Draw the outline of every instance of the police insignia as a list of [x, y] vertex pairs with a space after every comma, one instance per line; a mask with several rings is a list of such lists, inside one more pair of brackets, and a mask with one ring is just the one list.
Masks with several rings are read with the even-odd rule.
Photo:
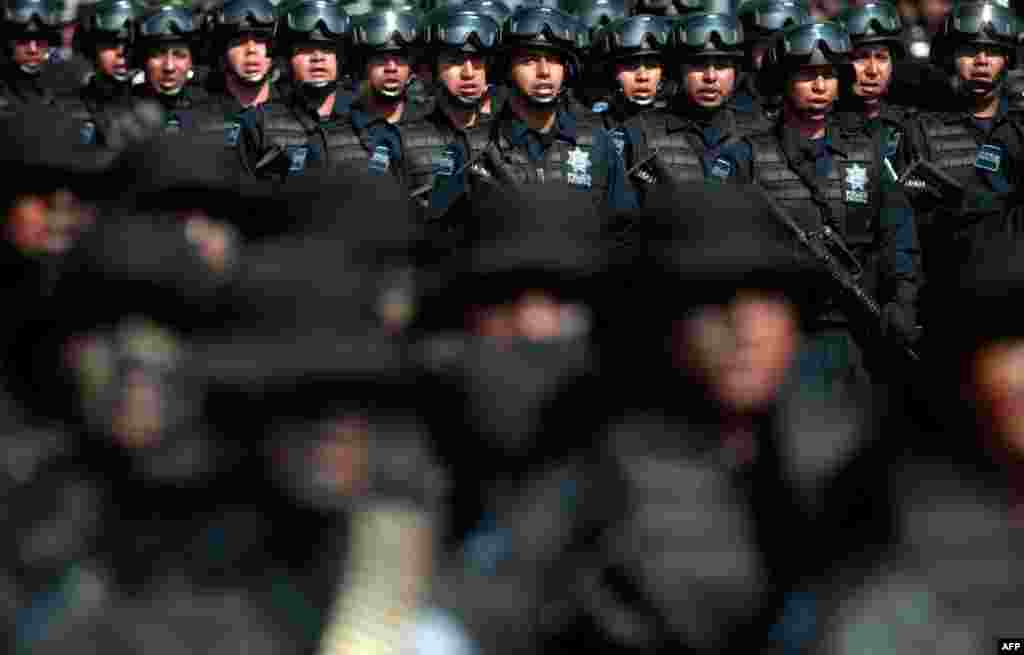
[[454, 175], [455, 169], [455, 159], [452, 145], [448, 145], [441, 148], [439, 155], [435, 158], [433, 163], [434, 175], [449, 176]]
[[621, 128], [617, 128], [610, 131], [609, 135], [616, 148], [617, 154], [621, 157], [623, 157], [625, 142], [625, 136]]
[[567, 161], [568, 172], [567, 173], [567, 180], [569, 184], [589, 188], [592, 186], [592, 174], [591, 176], [592, 164], [589, 152], [582, 147], [577, 147], [569, 151]]
[[379, 145], [375, 147], [369, 163], [369, 169], [374, 172], [381, 173], [387, 172], [390, 167], [390, 149], [385, 145]]
[[604, 101], [599, 101], [594, 103], [591, 109], [592, 113], [603, 113], [609, 111], [609, 104]]
[[308, 145], [299, 145], [297, 146], [288, 146], [287, 151], [289, 162], [289, 167], [288, 171], [290, 174], [302, 172], [305, 168], [308, 151]]
[[984, 144], [978, 149], [974, 165], [977, 168], [991, 172], [998, 172], [1001, 164], [1002, 148], [996, 145]]
[[855, 163], [850, 163], [845, 170], [845, 185], [844, 198], [847, 203], [866, 204], [869, 202], [867, 187], [868, 180], [867, 169], [865, 166]]
[[165, 132], [173, 134], [180, 133], [182, 128], [181, 120], [176, 116], [172, 116], [167, 119], [165, 126]]
[[234, 122], [227, 125], [225, 129], [225, 142], [228, 147], [234, 147], [237, 145], [240, 132], [240, 123]]
[[732, 174], [732, 162], [727, 159], [719, 157], [714, 162], [710, 170], [710, 174], [714, 177], [722, 179], [728, 179]]
[[91, 121], [87, 121], [80, 127], [80, 143], [83, 145], [94, 145], [96, 134], [96, 127], [95, 123]]

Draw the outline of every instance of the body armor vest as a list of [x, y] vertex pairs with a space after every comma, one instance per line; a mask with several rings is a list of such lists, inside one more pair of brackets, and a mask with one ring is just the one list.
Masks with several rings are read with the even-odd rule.
[[274, 171], [286, 175], [298, 174], [309, 168], [323, 168], [361, 161], [364, 167], [370, 159], [370, 154], [354, 130], [347, 115], [333, 117], [330, 121], [318, 121], [307, 115], [302, 107], [293, 103], [269, 103], [262, 108], [260, 129], [262, 150], [265, 154], [270, 149], [277, 149], [283, 154], [284, 170]]
[[599, 132], [604, 129], [590, 121], [578, 120], [575, 139], [571, 141], [556, 137], [545, 150], [540, 161], [531, 161], [525, 147], [515, 147], [502, 132], [502, 125], [507, 116], [494, 121], [483, 160], [484, 166], [499, 181], [504, 180], [515, 186], [521, 186], [551, 182], [564, 183], [582, 190], [589, 190], [598, 204], [607, 199], [609, 179], [608, 172], [609, 153], [604, 152], [607, 141]]
[[[440, 188], [444, 178], [459, 175], [467, 180], [466, 192], [471, 188], [469, 170], [480, 172], [483, 168], [481, 161], [489, 141], [491, 122], [482, 116], [476, 127], [466, 132], [455, 130], [441, 111], [437, 111], [426, 119], [404, 127], [402, 131], [405, 150], [404, 154], [409, 180], [409, 190], [415, 205], [422, 213], [426, 220], [435, 220], [447, 211], [448, 206], [437, 206], [439, 198], [435, 197], [433, 191]], [[467, 159], [459, 163], [459, 157], [454, 150], [460, 142]]]
[[827, 178], [818, 178], [817, 190], [805, 182], [791, 164], [776, 133], [763, 134], [750, 138], [754, 147], [755, 167], [760, 185], [782, 205], [806, 231], [819, 231], [826, 225], [840, 234], [851, 247], [865, 247], [873, 242], [880, 207], [881, 183], [872, 141], [864, 135], [839, 134], [837, 129], [833, 139], [833, 167]]
[[76, 97], [68, 97], [62, 101], [63, 110], [79, 124], [80, 142], [84, 145], [93, 145], [99, 147], [107, 147], [107, 135], [115, 117], [121, 112], [131, 110], [133, 98], [129, 81], [119, 85], [114, 83], [103, 84], [93, 75], [80, 89]]

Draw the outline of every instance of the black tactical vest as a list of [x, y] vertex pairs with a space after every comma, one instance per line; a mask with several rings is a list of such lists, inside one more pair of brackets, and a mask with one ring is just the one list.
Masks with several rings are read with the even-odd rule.
[[597, 204], [604, 203], [608, 195], [608, 153], [603, 152], [605, 145], [603, 140], [599, 143], [602, 126], [584, 118], [577, 120], [575, 139], [571, 140], [555, 137], [543, 153], [543, 158], [537, 162], [531, 161], [525, 147], [516, 147], [509, 141], [502, 128], [506, 120], [512, 120], [507, 112], [494, 122], [483, 159], [483, 165], [499, 181], [504, 180], [517, 187], [551, 182], [564, 183], [576, 188], [589, 191]]
[[759, 184], [771, 194], [777, 202], [792, 213], [793, 217], [805, 230], [816, 231], [827, 225], [841, 235], [851, 247], [865, 247], [873, 242], [881, 201], [881, 180], [872, 140], [863, 134], [844, 134], [839, 129], [829, 129], [834, 157], [832, 169], [827, 178], [816, 178], [816, 188], [800, 177], [783, 148], [778, 131], [750, 137], [754, 148], [755, 168]]

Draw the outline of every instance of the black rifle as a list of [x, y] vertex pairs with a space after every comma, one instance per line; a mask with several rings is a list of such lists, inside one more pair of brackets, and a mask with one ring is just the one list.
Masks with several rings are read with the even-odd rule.
[[928, 194], [938, 201], [958, 219], [946, 224], [946, 228], [955, 230], [964, 228], [980, 221], [987, 215], [1002, 212], [1007, 204], [1005, 194], [1001, 194], [968, 189], [930, 161], [918, 157], [907, 168], [899, 178], [899, 185], [912, 195]]
[[[885, 319], [882, 310], [876, 300], [857, 282], [855, 273], [851, 273], [850, 268], [841, 264], [832, 249], [837, 249], [843, 257], [851, 261], [852, 268], [858, 272], [862, 269], [839, 235], [827, 225], [817, 232], [809, 232], [800, 227], [788, 212], [765, 190], [758, 188], [777, 219], [804, 247], [838, 285], [846, 296], [860, 310], [874, 320], [874, 324], [880, 332]], [[916, 336], [906, 332], [897, 325], [890, 325], [892, 329], [896, 330], [900, 348], [914, 362], [920, 361], [920, 357], [910, 344]]]

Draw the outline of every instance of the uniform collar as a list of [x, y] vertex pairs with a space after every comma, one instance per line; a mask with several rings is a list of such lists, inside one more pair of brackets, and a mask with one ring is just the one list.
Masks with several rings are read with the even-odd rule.
[[542, 142], [548, 143], [558, 140], [576, 143], [577, 126], [575, 116], [561, 108], [556, 111], [555, 123], [549, 132], [542, 134], [532, 130], [527, 126], [526, 122], [519, 118], [509, 107], [503, 108], [504, 119], [500, 122], [503, 136], [512, 144], [516, 146], [524, 144], [529, 133], [533, 132]]
[[[783, 148], [790, 156], [797, 155], [803, 160], [815, 160], [819, 154], [812, 139], [805, 138], [795, 129], [780, 123], [779, 130], [779, 138]], [[824, 139], [826, 153], [846, 157], [847, 154], [834, 124], [830, 121], [826, 128], [826, 133]]]

